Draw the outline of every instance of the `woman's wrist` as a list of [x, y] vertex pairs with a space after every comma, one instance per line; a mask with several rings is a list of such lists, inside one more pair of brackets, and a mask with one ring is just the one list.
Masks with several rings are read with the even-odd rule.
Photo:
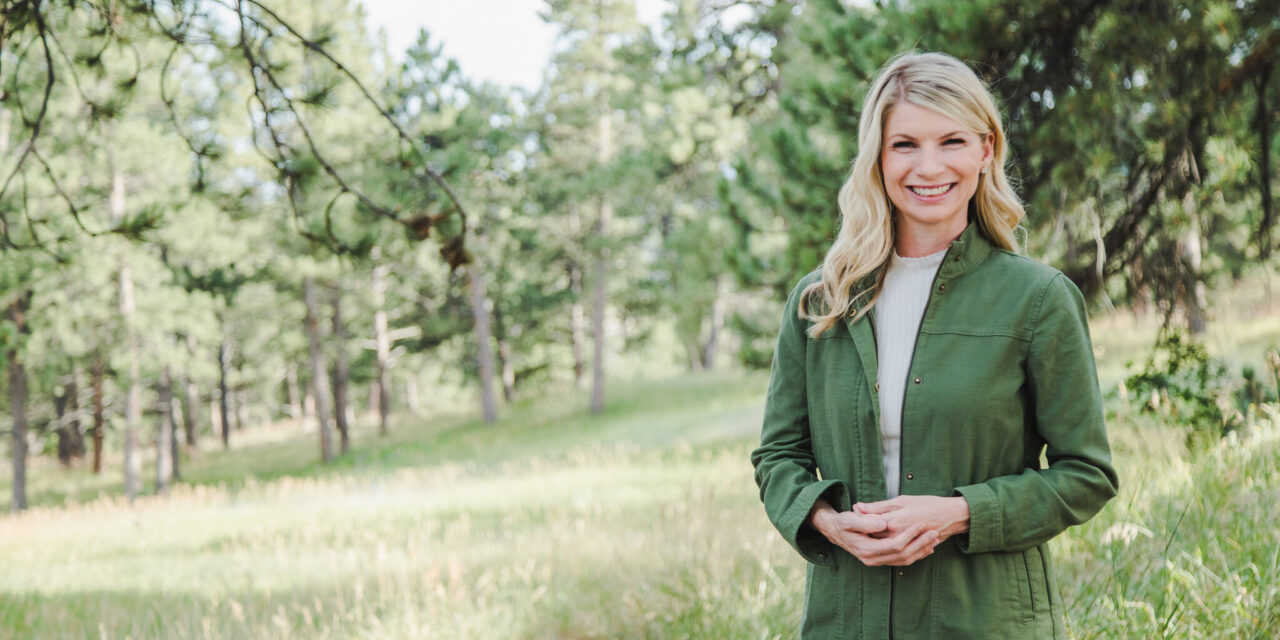
[[828, 537], [825, 525], [830, 517], [836, 515], [835, 509], [823, 498], [818, 498], [810, 512], [807, 522], [813, 528], [824, 535]]
[[947, 498], [949, 505], [948, 513], [949, 513], [948, 523], [941, 529], [940, 533], [944, 538], [969, 532], [970, 524], [970, 510], [966, 499], [961, 496]]

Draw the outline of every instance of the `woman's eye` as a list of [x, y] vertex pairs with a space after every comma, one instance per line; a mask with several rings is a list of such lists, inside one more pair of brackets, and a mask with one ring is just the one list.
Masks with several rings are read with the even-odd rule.
[[891, 144], [891, 149], [907, 149], [915, 147], [914, 143], [906, 141], [898, 141]]
[[951, 138], [944, 141], [944, 145], [952, 145], [950, 146], [962, 145], [965, 143], [964, 139], [958, 138]]

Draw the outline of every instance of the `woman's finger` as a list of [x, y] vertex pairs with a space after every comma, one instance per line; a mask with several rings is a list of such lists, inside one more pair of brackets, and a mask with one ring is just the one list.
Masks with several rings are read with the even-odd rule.
[[902, 508], [897, 499], [888, 500], [868, 503], [858, 503], [854, 505], [854, 509], [865, 514], [882, 514]]
[[885, 559], [896, 556], [924, 531], [924, 526], [916, 524], [895, 535], [884, 538], [873, 538], [862, 536], [852, 545], [856, 548], [851, 552], [867, 565], [872, 566], [885, 563]]
[[849, 512], [842, 512], [838, 517], [838, 526], [843, 530], [856, 533], [872, 533], [884, 531], [888, 525], [884, 518], [869, 516], [851, 511]]

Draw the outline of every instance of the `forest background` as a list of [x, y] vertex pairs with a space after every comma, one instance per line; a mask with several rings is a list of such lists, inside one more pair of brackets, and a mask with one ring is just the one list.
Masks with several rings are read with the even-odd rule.
[[[11, 454], [3, 469], [9, 510], [1, 535], [0, 629], [40, 636], [244, 637], [272, 633], [469, 637], [767, 637], [795, 628], [801, 580], [751, 499], [745, 461], [785, 292], [819, 262], [839, 223], [833, 197], [853, 157], [861, 98], [880, 64], [904, 49], [941, 50], [968, 61], [991, 86], [1005, 115], [1014, 181], [1027, 206], [1025, 253], [1062, 269], [1089, 297], [1119, 457], [1138, 450], [1161, 459], [1119, 506], [1063, 543], [1069, 575], [1086, 576], [1105, 557], [1109, 579], [1068, 593], [1110, 613], [1071, 628], [1078, 637], [1273, 637], [1280, 611], [1275, 527], [1259, 520], [1280, 497], [1275, 466], [1239, 460], [1275, 460], [1280, 369], [1275, 232], [1280, 4], [1274, 0], [1008, 1], [670, 0], [658, 26], [639, 23], [630, 0], [548, 0], [541, 11], [559, 35], [540, 87], [519, 90], [472, 80], [426, 31], [406, 53], [388, 51], [357, 4], [338, 0], [4, 1], [0, 30], [0, 347], [8, 364], [0, 410]], [[559, 559], [552, 538], [596, 526], [675, 557], [638, 566], [634, 582], [612, 583], [593, 565]], [[1207, 467], [1244, 506], [1200, 504], [1204, 525], [1223, 519], [1265, 535], [1186, 540], [1190, 568], [1168, 555], [1191, 512], [1160, 512]], [[183, 533], [152, 527], [137, 544], [83, 527], [168, 518]], [[229, 553], [267, 572], [207, 586], [209, 563]], [[500, 563], [499, 529], [543, 531], [523, 560]], [[349, 511], [307, 511], [327, 502], [391, 505], [352, 532]], [[578, 510], [509, 503], [522, 482]], [[615, 529], [619, 494], [656, 533]], [[1110, 552], [1145, 540], [1163, 545], [1162, 561]], [[735, 514], [730, 544], [692, 538]], [[186, 556], [183, 570], [160, 569], [147, 547]], [[704, 568], [721, 544], [741, 557]], [[634, 599], [601, 601], [601, 584]], [[479, 537], [482, 559], [460, 549]], [[261, 507], [228, 516], [237, 502]]]

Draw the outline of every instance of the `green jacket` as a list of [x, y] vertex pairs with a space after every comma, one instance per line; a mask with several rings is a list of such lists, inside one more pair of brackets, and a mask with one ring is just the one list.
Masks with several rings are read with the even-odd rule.
[[767, 515], [786, 540], [808, 561], [801, 639], [934, 640], [1065, 639], [1063, 608], [1046, 542], [1069, 526], [1085, 522], [1116, 494], [1118, 485], [1110, 454], [1083, 300], [1077, 288], [1057, 270], [994, 246], [971, 224], [950, 247], [933, 283], [906, 381], [906, 391], [903, 407], [900, 487], [903, 494], [965, 497], [971, 512], [970, 532], [940, 544], [932, 555], [908, 567], [868, 567], [804, 523], [817, 498], [824, 497], [837, 510], [887, 498], [881, 456], [874, 314], [841, 323], [814, 339], [807, 336], [808, 321], [797, 318], [799, 292], [819, 277], [816, 271], [802, 279], [787, 302], [772, 368], [760, 444], [751, 457]]

